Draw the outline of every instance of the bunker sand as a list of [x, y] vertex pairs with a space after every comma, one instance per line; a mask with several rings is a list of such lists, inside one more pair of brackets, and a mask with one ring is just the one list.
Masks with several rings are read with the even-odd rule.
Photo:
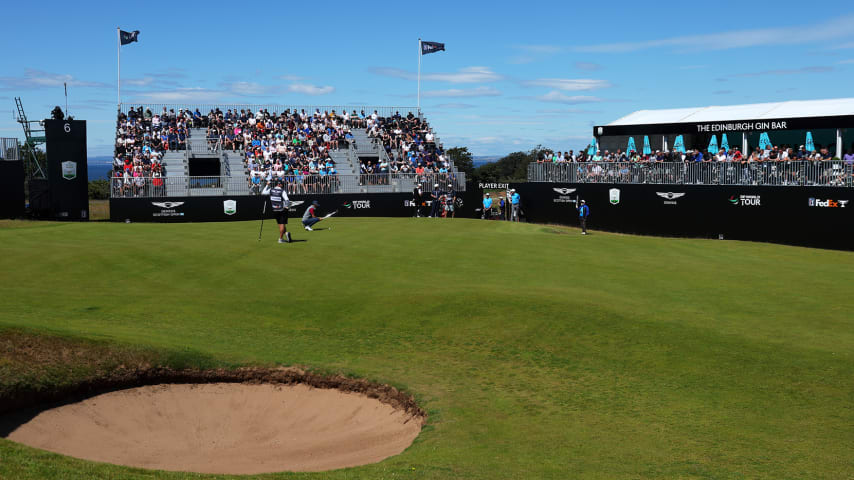
[[400, 453], [410, 445], [421, 430], [422, 418], [360, 393], [313, 387], [301, 384], [287, 385], [231, 383], [153, 385], [111, 392], [42, 412], [10, 433], [8, 439], [34, 447], [83, 459], [150, 469], [226, 474], [253, 474], [283, 471], [320, 471], [374, 463]]

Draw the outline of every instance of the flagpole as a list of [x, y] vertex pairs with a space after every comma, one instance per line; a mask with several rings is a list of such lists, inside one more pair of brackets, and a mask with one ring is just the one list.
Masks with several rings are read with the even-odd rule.
[[417, 96], [417, 108], [420, 115], [420, 94], [421, 72], [421, 68], [422, 46], [422, 42], [420, 38], [418, 40], [418, 69], [417, 86], [418, 84], [417, 91], [418, 91]]
[[117, 105], [120, 111], [121, 105], [120, 82], [120, 60], [121, 42], [121, 38], [120, 29], [121, 28], [117, 27], [117, 86]]

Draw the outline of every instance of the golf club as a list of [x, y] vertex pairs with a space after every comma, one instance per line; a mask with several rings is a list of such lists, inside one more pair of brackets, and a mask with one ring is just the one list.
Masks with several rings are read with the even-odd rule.
[[263, 204], [261, 216], [261, 221], [258, 238], [258, 242], [260, 242], [262, 237], [263, 226], [266, 209], [266, 203], [267, 205], [266, 199], [264, 199]]

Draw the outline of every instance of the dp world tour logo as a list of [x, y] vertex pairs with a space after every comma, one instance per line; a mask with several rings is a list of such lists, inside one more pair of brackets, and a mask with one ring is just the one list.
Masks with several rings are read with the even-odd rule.
[[731, 195], [728, 200], [732, 205], [747, 206], [761, 206], [761, 195]]
[[346, 202], [343, 206], [348, 209], [371, 209], [370, 200], [356, 200], [354, 201]]

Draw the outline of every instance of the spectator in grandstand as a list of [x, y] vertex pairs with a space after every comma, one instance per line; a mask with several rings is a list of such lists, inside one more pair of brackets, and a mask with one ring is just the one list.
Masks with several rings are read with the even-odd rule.
[[582, 231], [582, 235], [587, 235], [586, 225], [587, 223], [587, 219], [589, 215], [589, 208], [586, 204], [586, 200], [581, 200], [580, 205], [577, 209], [579, 216], [579, 220]]

